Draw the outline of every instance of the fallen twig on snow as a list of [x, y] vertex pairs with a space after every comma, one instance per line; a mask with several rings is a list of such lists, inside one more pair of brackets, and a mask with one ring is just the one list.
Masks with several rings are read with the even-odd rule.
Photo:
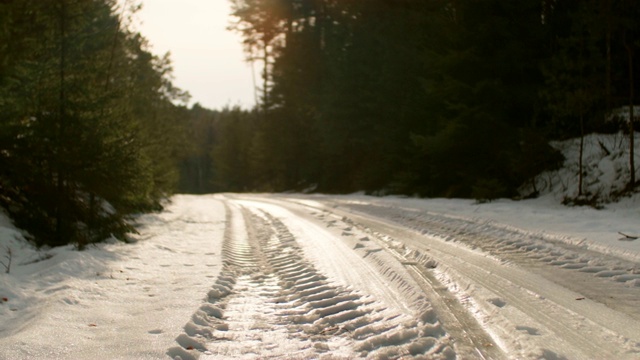
[[0, 261], [0, 265], [1, 264], [5, 267], [7, 275], [8, 274], [10, 273], [11, 262], [12, 260], [12, 249], [8, 246], [6, 247], [6, 251], [5, 258], [7, 259], [7, 263], [3, 262], [5, 261]]
[[618, 240], [628, 240], [626, 241], [634, 240], [638, 239], [638, 236], [630, 235], [620, 232], [617, 233], [623, 236], [623, 238]]

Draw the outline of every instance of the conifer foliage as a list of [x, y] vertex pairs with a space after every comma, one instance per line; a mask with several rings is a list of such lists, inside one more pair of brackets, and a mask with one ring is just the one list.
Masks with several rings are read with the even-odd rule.
[[[298, 190], [312, 188], [327, 192], [377, 191], [436, 196], [474, 197], [483, 201], [502, 196], [515, 196], [517, 188], [543, 170], [559, 165], [560, 158], [548, 145], [548, 141], [599, 131], [620, 131], [604, 121], [612, 110], [638, 102], [633, 92], [640, 78], [637, 70], [639, 35], [636, 19], [640, 8], [636, 0], [521, 0], [391, 1], [381, 0], [233, 0], [234, 28], [244, 36], [249, 59], [264, 63], [262, 103], [251, 131], [246, 131], [247, 122], [231, 122], [221, 129], [220, 138], [246, 135], [238, 143], [248, 165], [234, 169], [228, 165], [218, 175], [230, 184], [242, 183], [250, 190]], [[623, 127], [633, 147], [634, 123], [630, 121]], [[629, 189], [636, 186], [632, 151]], [[226, 152], [213, 153], [214, 164]]]
[[181, 109], [172, 103], [187, 95], [170, 85], [170, 59], [156, 57], [147, 51], [146, 41], [141, 35], [129, 31], [122, 16], [126, 11], [118, 10], [114, 0], [8, 0], [0, 3], [0, 158], [0, 205], [10, 213], [19, 226], [29, 231], [38, 245], [61, 245], [72, 243], [80, 248], [113, 235], [122, 239], [130, 229], [123, 218], [130, 212], [157, 208], [161, 197], [173, 190], [178, 177], [178, 162], [184, 130], [177, 120], [181, 115]]

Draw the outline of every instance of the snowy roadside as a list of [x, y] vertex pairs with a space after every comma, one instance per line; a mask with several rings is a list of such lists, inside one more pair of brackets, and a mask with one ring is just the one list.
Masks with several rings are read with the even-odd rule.
[[400, 209], [413, 213], [417, 211], [441, 214], [451, 217], [465, 219], [481, 224], [489, 224], [493, 226], [504, 227], [534, 235], [542, 235], [551, 240], [584, 246], [591, 250], [620, 257], [632, 262], [640, 262], [640, 239], [625, 238], [621, 233], [636, 236], [640, 235], [640, 195], [624, 199], [617, 203], [608, 204], [606, 208], [598, 210], [588, 207], [568, 207], [557, 203], [552, 195], [536, 199], [517, 201], [503, 199], [481, 205], [467, 199], [417, 199], [390, 197], [379, 198], [359, 195], [352, 195], [343, 197], [330, 196], [331, 199], [348, 203], [359, 202], [370, 205]]
[[115, 242], [96, 246], [81, 252], [65, 247], [38, 252], [30, 248], [4, 216], [0, 221], [0, 249], [10, 246], [14, 254], [10, 274], [0, 274], [0, 359], [97, 359], [164, 358], [167, 349], [175, 344], [175, 336], [182, 331], [185, 321], [198, 307], [220, 269], [220, 252], [224, 222], [224, 207], [211, 197], [176, 196], [164, 212], [140, 217], [139, 241], [133, 244]]

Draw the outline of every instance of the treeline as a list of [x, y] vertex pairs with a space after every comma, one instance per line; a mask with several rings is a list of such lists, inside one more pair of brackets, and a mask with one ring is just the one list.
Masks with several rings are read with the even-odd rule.
[[[260, 104], [252, 111], [230, 108], [214, 111], [196, 105], [190, 109], [175, 104], [185, 103], [188, 95], [172, 85], [170, 59], [150, 54], [145, 38], [128, 26], [131, 9], [117, 10], [116, 0], [6, 0], [0, 2], [0, 206], [41, 245], [76, 244], [81, 247], [111, 235], [122, 238], [129, 229], [126, 215], [160, 208], [160, 201], [177, 188], [184, 192], [313, 190], [325, 192], [365, 191], [487, 199], [515, 195], [517, 188], [536, 174], [559, 164], [560, 156], [548, 146], [548, 140], [579, 136], [594, 131], [626, 131], [633, 147], [633, 122], [606, 122], [612, 110], [635, 103], [639, 78], [640, 6], [631, 0], [233, 0], [234, 29], [243, 35], [248, 59], [265, 67], [260, 83]], [[632, 151], [629, 161], [629, 189], [637, 185]]]
[[188, 95], [171, 85], [171, 64], [168, 57], [158, 57], [150, 53], [145, 38], [129, 29], [127, 17], [133, 9], [118, 10], [116, 0], [5, 0], [0, 3], [0, 204], [16, 222], [19, 227], [29, 231], [38, 245], [60, 245], [73, 243], [81, 248], [90, 243], [102, 240], [111, 235], [122, 238], [130, 229], [125, 220], [127, 214], [159, 208], [161, 198], [175, 189], [179, 176], [179, 164], [184, 152], [186, 128], [179, 120], [188, 117], [186, 108], [173, 105]]
[[251, 180], [251, 175], [254, 171], [250, 169], [248, 150], [252, 147], [247, 142], [252, 141], [251, 132], [256, 131], [257, 121], [256, 112], [243, 110], [239, 108], [227, 108], [220, 110], [209, 110], [196, 103], [190, 110], [187, 125], [188, 130], [187, 137], [190, 141], [189, 147], [181, 163], [179, 192], [201, 194], [226, 191], [239, 192], [254, 190], [259, 188], [259, 184]]
[[[618, 131], [617, 124], [604, 122], [610, 110], [635, 102], [634, 88], [638, 81], [640, 6], [636, 0], [394, 0], [232, 0], [236, 22], [232, 27], [243, 35], [248, 59], [263, 66], [260, 106], [251, 112], [231, 111], [215, 120], [212, 142], [205, 152], [211, 161], [209, 189], [271, 191], [314, 189], [325, 192], [379, 191], [427, 196], [473, 197], [481, 200], [515, 195], [518, 187], [538, 173], [558, 165], [561, 157], [548, 146], [548, 140], [578, 136], [593, 131]], [[630, 186], [636, 185], [631, 171]]]

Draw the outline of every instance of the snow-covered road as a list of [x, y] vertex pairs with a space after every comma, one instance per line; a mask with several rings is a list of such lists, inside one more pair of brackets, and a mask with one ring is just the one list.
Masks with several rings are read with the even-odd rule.
[[[171, 358], [190, 359], [315, 358], [338, 359], [364, 358], [485, 359], [640, 359], [640, 248], [636, 242], [596, 237], [587, 238], [560, 232], [551, 225], [542, 231], [534, 220], [549, 215], [505, 204], [495, 204], [487, 215], [462, 203], [354, 196], [225, 194], [202, 196], [176, 196], [163, 213], [141, 216], [139, 242], [130, 245], [115, 243], [80, 252], [56, 248], [44, 254], [25, 255], [10, 275], [0, 277], [0, 296], [7, 299], [0, 307], [0, 359], [144, 359]], [[627, 232], [635, 229], [625, 216], [610, 217], [608, 224]], [[527, 210], [536, 231], [510, 217], [514, 211], [526, 217]], [[496, 219], [502, 208], [512, 209]]]

